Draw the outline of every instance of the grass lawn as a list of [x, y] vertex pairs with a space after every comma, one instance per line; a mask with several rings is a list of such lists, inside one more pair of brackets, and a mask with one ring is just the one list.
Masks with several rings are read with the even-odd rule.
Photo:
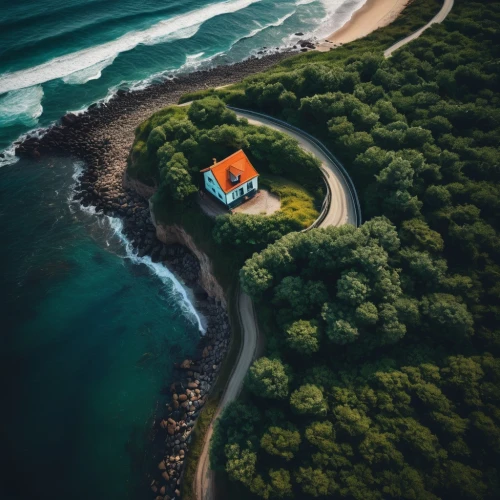
[[323, 200], [322, 196], [322, 192], [318, 192], [316, 197], [303, 187], [296, 183], [282, 177], [267, 174], [259, 176], [259, 186], [266, 189], [280, 197], [281, 205], [280, 210], [296, 222], [301, 228], [306, 228], [312, 224], [319, 215], [318, 205], [320, 207]]

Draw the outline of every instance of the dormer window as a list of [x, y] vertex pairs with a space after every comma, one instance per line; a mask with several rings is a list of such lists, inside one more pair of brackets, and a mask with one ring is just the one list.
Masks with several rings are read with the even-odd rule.
[[232, 184], [238, 184], [240, 181], [242, 170], [234, 165], [230, 165], [228, 169], [229, 177], [230, 180]]

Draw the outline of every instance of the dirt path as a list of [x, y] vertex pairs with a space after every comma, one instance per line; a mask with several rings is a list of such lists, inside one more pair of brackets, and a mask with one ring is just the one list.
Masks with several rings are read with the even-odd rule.
[[[214, 422], [230, 402], [234, 401], [241, 390], [244, 378], [254, 358], [258, 337], [258, 324], [251, 298], [240, 290], [239, 295], [239, 316], [242, 332], [243, 341], [238, 358], [215, 416], [206, 433], [204, 446], [199, 460], [195, 480], [195, 492], [197, 500], [214, 500], [214, 474], [210, 469], [209, 456], [210, 442], [213, 432]], [[339, 226], [347, 223], [357, 225], [355, 203], [346, 181], [336, 164], [329, 159], [317, 145], [299, 132], [294, 132], [262, 116], [257, 117], [238, 110], [237, 115], [248, 119], [249, 122], [255, 125], [264, 125], [294, 137], [303, 149], [313, 154], [321, 160], [325, 179], [330, 187], [332, 195], [329, 210], [319, 227]]]
[[432, 18], [430, 22], [418, 30], [390, 47], [385, 51], [384, 50], [384, 55], [386, 58], [391, 56], [394, 51], [400, 48], [413, 40], [417, 38], [427, 29], [431, 26], [436, 23], [441, 23], [447, 16], [451, 10], [454, 4], [454, 0], [444, 0], [443, 6], [439, 12]]
[[214, 472], [210, 469], [209, 456], [210, 443], [214, 428], [214, 424], [216, 420], [229, 403], [236, 399], [241, 390], [244, 378], [253, 360], [257, 345], [258, 331], [258, 325], [252, 301], [249, 296], [240, 290], [238, 307], [239, 311], [239, 319], [242, 330], [243, 341], [238, 356], [237, 362], [232, 372], [227, 386], [216, 413], [206, 433], [204, 446], [198, 462], [197, 472], [195, 478], [195, 488], [196, 498], [202, 500], [214, 500]]

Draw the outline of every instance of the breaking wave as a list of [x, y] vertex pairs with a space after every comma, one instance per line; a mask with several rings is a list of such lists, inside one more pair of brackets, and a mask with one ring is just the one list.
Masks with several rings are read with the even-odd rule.
[[[82, 71], [115, 58], [120, 53], [131, 50], [140, 44], [152, 45], [187, 37], [203, 23], [221, 14], [234, 13], [262, 0], [229, 0], [224, 2], [213, 4], [206, 7], [159, 22], [145, 30], [130, 32], [113, 41], [65, 55], [34, 67], [6, 74], [0, 76], [0, 94], [14, 90], [30, 87], [55, 79], [67, 77], [72, 74]], [[94, 75], [98, 74], [95, 70]]]
[[29, 88], [9, 91], [4, 96], [0, 97], [0, 127], [6, 127], [18, 124], [21, 124], [29, 127], [34, 126], [38, 123], [38, 119], [43, 112], [42, 101], [44, 94], [43, 90], [41, 86], [35, 86]]

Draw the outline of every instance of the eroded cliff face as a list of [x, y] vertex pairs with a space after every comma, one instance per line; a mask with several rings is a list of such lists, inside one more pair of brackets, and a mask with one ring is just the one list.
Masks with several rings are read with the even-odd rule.
[[221, 302], [226, 309], [227, 306], [226, 299], [222, 288], [214, 276], [213, 271], [212, 264], [208, 256], [198, 249], [192, 238], [181, 226], [175, 225], [164, 225], [160, 223], [156, 223], [153, 217], [153, 222], [156, 228], [156, 235], [159, 240], [166, 244], [172, 244], [176, 243], [186, 246], [197, 258], [200, 265], [200, 285], [206, 292], [209, 296]]
[[155, 194], [157, 188], [149, 186], [135, 179], [130, 178], [125, 170], [123, 177], [123, 185], [125, 188], [132, 189], [137, 193], [144, 198], [148, 199]]
[[205, 290], [208, 296], [218, 300], [227, 310], [227, 304], [223, 289], [217, 281], [213, 273], [213, 269], [209, 257], [198, 248], [190, 235], [180, 225], [166, 225], [156, 222], [152, 208], [151, 198], [156, 191], [156, 188], [148, 186], [137, 180], [129, 178], [125, 172], [123, 178], [123, 183], [124, 187], [132, 189], [141, 196], [149, 200], [149, 205], [152, 222], [156, 229], [156, 235], [159, 241], [165, 244], [180, 244], [186, 247], [195, 255], [199, 262], [200, 268], [199, 284]]

